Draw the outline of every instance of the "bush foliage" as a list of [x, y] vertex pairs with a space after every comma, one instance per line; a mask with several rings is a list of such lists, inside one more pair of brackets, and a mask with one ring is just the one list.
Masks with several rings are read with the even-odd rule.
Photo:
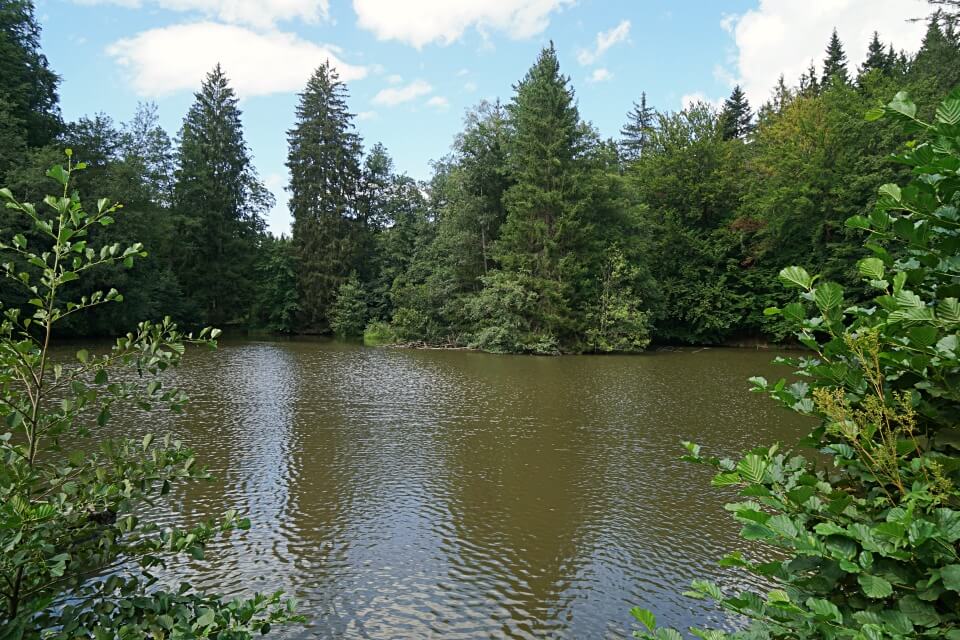
[[[690, 596], [713, 599], [722, 608], [750, 619], [748, 628], [729, 634], [714, 630], [691, 630], [701, 638], [849, 638], [859, 640], [918, 637], [960, 639], [960, 454], [960, 360], [958, 354], [960, 316], [960, 93], [957, 89], [937, 107], [932, 125], [917, 119], [917, 106], [902, 92], [886, 106], [867, 113], [867, 120], [889, 118], [919, 137], [893, 160], [910, 168], [913, 177], [906, 186], [883, 184], [870, 215], [850, 217], [847, 226], [870, 234], [866, 247], [872, 253], [857, 264], [864, 286], [875, 292], [871, 302], [846, 306], [847, 292], [838, 284], [791, 266], [780, 273], [781, 282], [800, 292], [798, 301], [765, 312], [787, 322], [810, 353], [780, 360], [795, 368], [801, 380], [790, 385], [754, 378], [755, 387], [791, 409], [820, 419], [806, 443], [829, 457], [826, 465], [776, 446], [753, 450], [737, 461], [704, 457], [696, 444], [687, 443], [689, 460], [717, 467], [714, 486], [740, 488], [741, 501], [728, 505], [745, 540], [778, 547], [782, 561], [753, 562], [746, 553], [732, 552], [720, 565], [740, 568], [768, 579], [775, 587], [766, 594], [746, 592], [731, 596], [709, 581], [695, 581]], [[657, 627], [650, 611], [633, 610], [646, 629], [635, 634], [642, 638], [679, 638], [677, 631]]]

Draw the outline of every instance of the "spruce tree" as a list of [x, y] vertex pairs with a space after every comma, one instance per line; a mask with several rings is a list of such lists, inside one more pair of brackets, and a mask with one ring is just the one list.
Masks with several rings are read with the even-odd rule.
[[753, 115], [746, 96], [741, 87], [736, 85], [730, 96], [725, 102], [720, 115], [720, 125], [723, 138], [729, 140], [746, 137], [753, 129], [752, 120]]
[[819, 94], [820, 90], [820, 84], [815, 66], [812, 60], [811, 61], [808, 70], [802, 74], [799, 80], [799, 94], [805, 96], [814, 96]]
[[621, 130], [621, 150], [625, 158], [629, 161], [635, 160], [641, 156], [644, 149], [648, 144], [654, 126], [655, 112], [653, 108], [647, 106], [646, 93], [642, 92], [639, 104], [635, 102], [632, 109], [627, 115], [627, 122]]
[[910, 74], [917, 79], [925, 79], [929, 82], [933, 82], [937, 87], [931, 92], [937, 95], [952, 90], [960, 81], [960, 50], [956, 44], [945, 34], [941, 24], [944, 20], [942, 12], [938, 11], [929, 20], [927, 29], [920, 48], [910, 66]]
[[358, 190], [361, 177], [360, 158], [360, 139], [353, 130], [352, 116], [346, 105], [347, 91], [329, 60], [317, 69], [300, 95], [295, 126], [288, 133], [289, 148], [287, 165], [291, 172], [290, 191], [290, 206], [293, 217], [293, 241], [299, 264], [302, 322], [306, 331], [326, 331], [328, 327], [328, 312], [342, 283], [360, 266], [362, 239], [366, 231], [358, 204]]
[[252, 301], [253, 289], [251, 278], [259, 236], [264, 228], [262, 213], [272, 206], [272, 197], [259, 180], [244, 140], [237, 97], [219, 63], [206, 77], [186, 116], [179, 137], [178, 168], [175, 175], [174, 204], [180, 220], [179, 239], [182, 245], [177, 271], [185, 293], [194, 301], [194, 321], [220, 325], [245, 319]]
[[27, 147], [41, 147], [53, 141], [62, 125], [58, 103], [57, 87], [60, 79], [50, 68], [46, 56], [40, 52], [40, 27], [35, 19], [33, 3], [27, 0], [3, 0], [0, 5], [0, 125], [0, 178], [11, 162]]
[[496, 254], [502, 269], [511, 282], [506, 288], [514, 287], [536, 300], [535, 311], [524, 318], [521, 341], [557, 340], [571, 326], [570, 293], [571, 275], [578, 270], [576, 250], [581, 243], [584, 230], [576, 196], [578, 177], [577, 157], [586, 142], [569, 80], [561, 74], [553, 42], [540, 53], [535, 64], [515, 87], [515, 95], [507, 108], [513, 135], [508, 144], [507, 166], [513, 184], [505, 194], [506, 220], [501, 228]]
[[848, 82], [847, 58], [840, 40], [836, 29], [834, 29], [828, 44], [823, 65], [823, 74], [821, 80], [821, 85], [825, 87], [835, 78], [844, 84]]
[[860, 77], [872, 71], [879, 71], [883, 73], [888, 73], [891, 69], [889, 57], [881, 41], [880, 41], [878, 32], [874, 31], [872, 38], [868, 46], [867, 57], [864, 62], [860, 67], [859, 72]]

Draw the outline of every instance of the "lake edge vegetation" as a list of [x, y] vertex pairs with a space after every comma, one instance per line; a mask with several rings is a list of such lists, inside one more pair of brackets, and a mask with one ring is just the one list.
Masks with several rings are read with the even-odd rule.
[[[851, 215], [846, 226], [868, 236], [865, 247], [871, 254], [856, 263], [863, 286], [873, 292], [869, 300], [850, 303], [847, 291], [838, 283], [794, 265], [781, 271], [779, 280], [800, 299], [765, 312], [783, 321], [809, 353], [780, 360], [800, 377], [793, 385], [754, 377], [754, 390], [768, 395], [792, 411], [818, 419], [818, 425], [800, 445], [819, 451], [819, 459], [777, 445], [757, 448], [737, 460], [707, 457], [696, 443], [685, 443], [688, 461], [716, 468], [713, 486], [738, 489], [740, 500], [726, 504], [752, 551], [734, 551], [720, 560], [720, 566], [754, 573], [772, 587], [765, 593], [720, 586], [708, 580], [694, 580], [689, 597], [714, 601], [721, 609], [748, 621], [745, 629], [731, 633], [710, 629], [689, 630], [703, 640], [778, 638], [876, 640], [902, 638], [960, 639], [960, 386], [960, 87], [937, 106], [932, 124], [918, 118], [918, 108], [905, 93], [867, 114], [867, 121], [892, 120], [912, 137], [895, 159], [911, 172], [907, 185], [883, 184], [868, 215]], [[679, 640], [682, 636], [675, 628], [659, 627], [651, 610], [637, 607], [631, 612], [643, 626], [634, 636], [648, 640]], [[759, 544], [778, 550], [773, 556], [757, 553]], [[757, 560], [750, 557], [776, 557], [780, 560]]]
[[[116, 286], [127, 291], [127, 302], [68, 319], [61, 331], [78, 335], [115, 335], [142, 318], [170, 315], [183, 326], [288, 333], [331, 334], [374, 342], [475, 348], [495, 352], [532, 353], [637, 352], [656, 344], [725, 344], [744, 340], [775, 342], [793, 339], [777, 321], [752, 311], [789, 301], [775, 285], [777, 273], [790, 263], [828, 275], [865, 300], [853, 265], [867, 253], [844, 221], [873, 207], [872, 185], [902, 179], [905, 169], [886, 160], [886, 151], [905, 139], [891, 123], [864, 123], [860, 114], [905, 89], [922, 105], [933, 105], [960, 82], [960, 42], [951, 5], [930, 16], [926, 35], [917, 54], [909, 55], [873, 34], [864, 64], [851, 70], [839, 34], [831, 35], [821, 67], [812, 66], [792, 87], [781, 77], [768, 101], [754, 110], [739, 86], [719, 109], [699, 102], [676, 112], [655, 110], [641, 91], [617, 139], [604, 139], [582, 116], [553, 44], [545, 48], [506, 102], [482, 102], [468, 112], [450, 153], [434, 164], [434, 176], [425, 183], [397, 173], [383, 145], [363, 146], [348, 105], [349, 91], [330, 64], [320, 65], [301, 92], [294, 125], [287, 133], [292, 235], [276, 238], [265, 231], [264, 215], [275, 202], [256, 172], [244, 137], [238, 99], [220, 65], [207, 76], [174, 139], [159, 126], [156, 106], [145, 104], [121, 127], [103, 113], [64, 124], [57, 105], [57, 78], [39, 48], [39, 31], [30, 1], [9, 0], [0, 16], [8, 86], [0, 96], [0, 178], [22, 202], [42, 198], [44, 171], [67, 146], [90, 168], [77, 178], [80, 193], [104, 193], [126, 204], [127, 215], [117, 224], [97, 231], [105, 242], [140, 240], [153, 256], [127, 271], [108, 265], [91, 272], [86, 288]], [[33, 230], [0, 215], [0, 227], [29, 236]], [[14, 291], [2, 290], [0, 298], [10, 306], [27, 302]]]

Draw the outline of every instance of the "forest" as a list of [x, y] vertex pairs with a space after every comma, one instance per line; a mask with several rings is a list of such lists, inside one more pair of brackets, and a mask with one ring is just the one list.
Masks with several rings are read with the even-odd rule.
[[[436, 161], [431, 179], [421, 183], [395, 170], [387, 148], [362, 140], [350, 109], [348, 89], [329, 62], [317, 68], [300, 95], [294, 127], [286, 133], [292, 234], [278, 239], [265, 231], [264, 215], [274, 204], [244, 140], [238, 96], [220, 65], [209, 72], [175, 136], [160, 127], [156, 106], [143, 103], [129, 122], [117, 123], [104, 112], [65, 122], [58, 107], [58, 76], [40, 49], [40, 29], [30, 1], [5, 2], [0, 17], [0, 181], [21, 201], [37, 201], [44, 196], [46, 168], [61, 161], [65, 147], [87, 168], [74, 179], [78, 193], [104, 195], [125, 205], [115, 224], [95, 230], [98, 243], [142, 241], [150, 257], [129, 269], [103, 264], [82, 286], [92, 291], [112, 287], [125, 291], [126, 304], [105, 306], [80, 319], [68, 318], [64, 332], [86, 336], [113, 335], [143, 318], [169, 316], [189, 327], [213, 324], [228, 330], [337, 335], [377, 343], [467, 347], [493, 352], [535, 353], [638, 352], [654, 344], [724, 344], [787, 339], [779, 324], [756, 311], [788, 301], [775, 276], [785, 265], [801, 265], [845, 285], [852, 300], [865, 296], [854, 265], [868, 252], [847, 219], [872, 209], [875, 185], [898, 180], [907, 171], [887, 157], [906, 137], [893, 123], [866, 123], [863, 114], [903, 89], [928, 110], [960, 81], [960, 36], [948, 14], [933, 14], [919, 51], [910, 55], [874, 34], [865, 63], [851, 69], [840, 34], [833, 32], [822, 60], [797, 79], [781, 78], [763, 105], [751, 105], [737, 86], [719, 110], [702, 101], [678, 111], [657, 110], [640, 90], [617, 138], [603, 138], [578, 109], [576, 95], [553, 43], [546, 46], [504, 101], [482, 102], [469, 111], [448, 155]], [[0, 228], [29, 237], [35, 232], [9, 213], [0, 212]], [[26, 302], [4, 288], [0, 300], [8, 308]]]

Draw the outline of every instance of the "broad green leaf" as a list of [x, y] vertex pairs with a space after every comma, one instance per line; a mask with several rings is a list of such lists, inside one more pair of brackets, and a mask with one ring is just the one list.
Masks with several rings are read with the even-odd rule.
[[838, 308], [843, 304], [843, 289], [839, 284], [828, 281], [823, 281], [814, 289], [814, 299], [819, 309], [825, 313]]
[[652, 632], [656, 627], [656, 617], [651, 611], [639, 607], [635, 607], [630, 610], [631, 615], [648, 629]]
[[893, 591], [892, 586], [888, 581], [882, 578], [864, 573], [860, 573], [857, 578], [860, 585], [863, 590], [864, 594], [871, 598], [878, 599], [885, 598], [891, 595]]
[[737, 470], [743, 479], [750, 483], [756, 484], [762, 482], [768, 464], [759, 456], [755, 454], [749, 454], [737, 464]]
[[766, 526], [781, 536], [790, 539], [797, 538], [798, 530], [795, 525], [788, 516], [780, 514], [767, 519]]
[[888, 103], [887, 108], [894, 112], [895, 112], [912, 119], [916, 116], [917, 107], [910, 98], [907, 92], [901, 91], [896, 94], [892, 101]]
[[960, 592], [960, 564], [953, 564], [945, 566], [941, 570], [941, 576], [943, 583], [946, 588], [956, 592]]
[[880, 280], [884, 278], [885, 270], [885, 266], [882, 260], [873, 257], [862, 259], [858, 264], [859, 273], [863, 276], [875, 280]]
[[960, 99], [947, 99], [939, 105], [936, 111], [936, 117], [938, 121], [945, 124], [954, 125], [960, 123]]
[[811, 611], [818, 617], [838, 623], [842, 623], [843, 619], [840, 610], [831, 602], [827, 600], [810, 598], [805, 603], [807, 607]]
[[780, 280], [788, 286], [792, 285], [808, 291], [812, 285], [813, 280], [806, 270], [801, 267], [795, 266], [791, 266], [780, 271], [779, 276]]
[[882, 196], [886, 196], [899, 203], [902, 199], [902, 193], [900, 187], [895, 184], [889, 183], [881, 186], [877, 192]]

